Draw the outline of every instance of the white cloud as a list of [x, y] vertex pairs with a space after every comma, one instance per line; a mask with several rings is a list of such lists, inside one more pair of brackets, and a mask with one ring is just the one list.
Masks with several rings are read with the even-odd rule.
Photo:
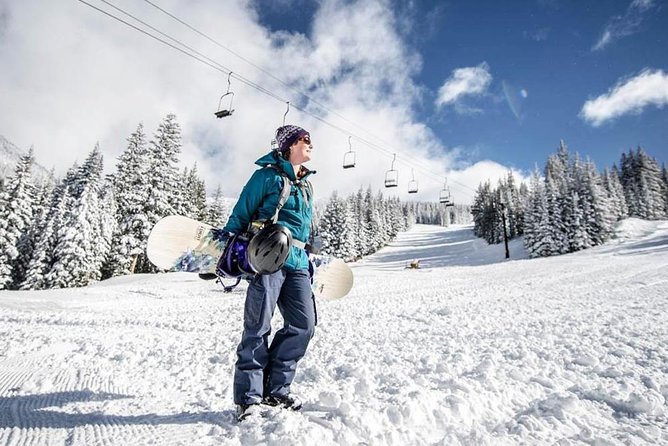
[[586, 101], [579, 115], [594, 126], [598, 126], [608, 121], [629, 113], [641, 113], [644, 108], [651, 105], [662, 107], [668, 104], [668, 74], [661, 70], [655, 70], [645, 69], [638, 75], [629, 79], [621, 80], [605, 94], [593, 99]]
[[[0, 41], [0, 101], [9, 113], [0, 113], [0, 133], [24, 149], [34, 144], [37, 160], [61, 174], [77, 160], [81, 162], [99, 140], [108, 172], [126, 146], [126, 139], [141, 121], [150, 136], [166, 113], [175, 112], [183, 130], [183, 165], [197, 163], [210, 191], [220, 183], [226, 196], [236, 196], [255, 167], [253, 161], [268, 151], [274, 129], [281, 124], [286, 105], [232, 79], [235, 115], [219, 120], [213, 116], [221, 94], [227, 90], [227, 77], [77, 2], [45, 2], [36, 0], [9, 3], [5, 29]], [[411, 79], [421, 68], [421, 60], [402, 38], [390, 5], [384, 0], [357, 2], [322, 0], [308, 34], [272, 33], [260, 24], [257, 14], [245, 0], [201, 0], [194, 5], [177, 0], [163, 0], [160, 5], [286, 82], [309, 95], [335, 113], [324, 112], [280, 83], [170, 19], [143, 2], [114, 0], [115, 4], [132, 12], [243, 76], [331, 122], [369, 140], [391, 153], [380, 153], [353, 139], [353, 147], [358, 156], [356, 169], [341, 170], [344, 153], [348, 150], [348, 136], [293, 108], [286, 120], [309, 129], [316, 145], [311, 167], [319, 171], [314, 181], [318, 197], [326, 197], [335, 189], [345, 193], [370, 184], [375, 189], [382, 187], [385, 172], [390, 168], [392, 151], [397, 153], [401, 187], [388, 191], [406, 196], [411, 161], [439, 175], [452, 168], [455, 156], [412, 111], [420, 98], [420, 89]], [[421, 179], [419, 195], [410, 198], [433, 201], [443, 183], [415, 169]], [[97, 6], [109, 9], [96, 0], [89, 0]]]
[[454, 104], [465, 96], [476, 96], [484, 94], [492, 80], [492, 76], [489, 72], [489, 68], [488, 63], [484, 62], [479, 65], [474, 67], [468, 67], [455, 69], [452, 74], [439, 89], [436, 105], [440, 107], [450, 104]]
[[633, 34], [639, 31], [641, 25], [646, 13], [655, 7], [654, 0], [633, 0], [628, 7], [624, 15], [620, 16], [615, 16], [609, 20], [595, 45], [592, 47], [592, 51], [596, 51], [601, 50], [616, 40]]

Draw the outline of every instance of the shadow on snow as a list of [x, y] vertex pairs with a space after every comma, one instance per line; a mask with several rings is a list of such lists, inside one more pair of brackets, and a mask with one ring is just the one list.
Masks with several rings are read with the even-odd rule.
[[55, 428], [68, 429], [90, 425], [150, 425], [173, 424], [191, 424], [204, 423], [221, 425], [235, 422], [235, 411], [189, 413], [185, 412], [167, 415], [147, 414], [134, 416], [108, 415], [100, 412], [82, 413], [68, 413], [47, 408], [62, 407], [68, 404], [78, 402], [92, 402], [133, 398], [132, 396], [106, 393], [96, 393], [89, 391], [71, 391], [46, 394], [18, 396], [0, 397], [0, 429], [9, 428]]

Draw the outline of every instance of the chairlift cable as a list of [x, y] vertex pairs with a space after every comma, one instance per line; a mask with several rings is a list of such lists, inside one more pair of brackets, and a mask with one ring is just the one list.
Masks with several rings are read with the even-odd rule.
[[[231, 70], [182, 42], [158, 30], [140, 19], [105, 0], [100, 1], [130, 17], [138, 22], [182, 46], [181, 48], [131, 23], [84, 0], [76, 0], [81, 3], [155, 40], [168, 46], [173, 49], [222, 73], [228, 75], [228, 78], [233, 77], [243, 83], [281, 102], [290, 104], [288, 101], [269, 90], [231, 71]], [[396, 158], [396, 152], [392, 152], [367, 139], [355, 134], [340, 126], [330, 122], [319, 116], [303, 108], [293, 104], [292, 106], [296, 109], [318, 121], [340, 132], [354, 135], [359, 141], [376, 150], [384, 153], [388, 155], [393, 154], [393, 165]], [[413, 164], [420, 170], [436, 178], [441, 178], [443, 174], [437, 174], [417, 163], [405, 162], [409, 165]], [[322, 108], [338, 116], [349, 122], [346, 118], [333, 111], [329, 110], [323, 106]], [[459, 185], [475, 193], [475, 190], [461, 183], [454, 181]], [[154, 6], [149, 0], [144, 0]], [[185, 50], [183, 48], [193, 52], [192, 53]], [[312, 100], [313, 104], [318, 102]], [[367, 133], [372, 134], [367, 131], [362, 129]], [[303, 95], [309, 99], [307, 95]]]
[[[299, 94], [324, 110], [338, 117], [376, 139], [385, 146], [392, 146], [385, 141], [346, 117], [316, 100], [307, 94], [283, 80], [237, 52], [226, 46], [210, 36], [156, 4], [150, 0], [143, 0], [147, 3], [171, 18], [212, 43], [225, 50], [252, 66], [294, 92]], [[416, 162], [417, 167], [438, 177], [442, 176], [431, 172], [423, 166]], [[476, 190], [455, 181], [459, 185], [475, 193]], [[293, 103], [293, 107], [315, 118], [315, 116], [297, 107]], [[361, 139], [365, 144], [370, 145], [369, 141]], [[375, 145], [376, 148], [383, 150], [381, 146]], [[384, 151], [389, 155], [392, 151]], [[326, 124], [328, 122], [320, 121]], [[341, 131], [341, 128], [336, 129]]]

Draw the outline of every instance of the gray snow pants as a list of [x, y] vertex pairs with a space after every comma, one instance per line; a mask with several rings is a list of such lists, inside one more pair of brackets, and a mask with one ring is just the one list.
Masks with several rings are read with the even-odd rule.
[[[241, 341], [237, 349], [237, 359], [234, 377], [234, 404], [248, 404], [259, 403], [265, 395], [286, 395], [294, 378], [298, 361], [303, 357], [314, 332], [316, 321], [316, 313], [315, 302], [311, 287], [309, 272], [305, 270], [290, 271], [283, 269], [273, 274], [255, 276], [249, 285], [245, 301], [244, 318], [244, 329]], [[277, 331], [270, 346], [271, 320], [277, 304], [284, 319], [284, 326]]]

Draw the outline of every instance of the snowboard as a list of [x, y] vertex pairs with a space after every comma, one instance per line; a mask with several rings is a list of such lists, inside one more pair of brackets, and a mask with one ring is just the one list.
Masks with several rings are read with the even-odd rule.
[[[160, 269], [175, 271], [202, 273], [215, 273], [218, 260], [224, 250], [226, 239], [222, 230], [190, 218], [177, 215], [172, 215], [164, 218], [157, 222], [149, 235], [146, 251], [149, 260]], [[315, 295], [319, 297], [334, 299], [343, 297], [348, 294], [353, 285], [354, 280], [352, 270], [343, 260], [329, 256], [311, 255], [311, 260], [315, 267], [315, 271], [312, 287]]]

